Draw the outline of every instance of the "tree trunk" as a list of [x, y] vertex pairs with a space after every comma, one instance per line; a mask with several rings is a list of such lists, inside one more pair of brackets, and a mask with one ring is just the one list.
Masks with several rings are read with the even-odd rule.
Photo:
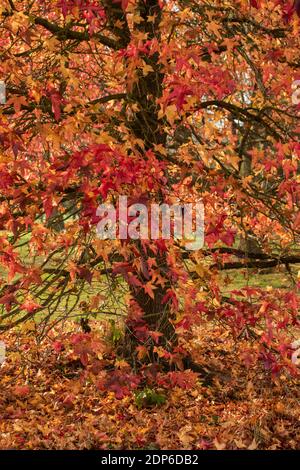
[[[129, 94], [130, 101], [138, 104], [139, 111], [134, 114], [128, 124], [128, 129], [137, 139], [141, 139], [144, 144], [144, 151], [152, 150], [159, 160], [160, 156], [154, 147], [159, 144], [166, 145], [166, 135], [158, 118], [158, 110], [157, 100], [162, 94], [164, 76], [161, 70], [158, 54], [149, 55], [143, 54], [142, 59], [154, 70], [144, 77], [142, 71]], [[144, 292], [144, 288], [130, 288], [133, 298], [143, 312], [143, 321], [149, 331], [162, 333], [159, 343], [169, 350], [176, 341], [175, 329], [171, 321], [172, 316], [169, 303], [162, 303], [169, 287], [166, 283], [165, 287], [158, 286], [154, 291], [154, 297], [152, 298]], [[159, 27], [161, 19], [161, 10], [158, 0], [140, 0], [139, 5], [139, 13], [142, 21], [134, 27], [146, 34], [149, 40], [154, 39], [161, 40]], [[138, 341], [134, 333], [131, 329], [130, 319], [129, 319], [125, 342], [125, 353], [130, 356], [135, 351]], [[163, 278], [168, 270], [165, 255], [157, 258], [157, 265], [161, 267]], [[148, 347], [150, 359], [154, 360], [153, 348], [155, 341]], [[159, 203], [163, 203], [163, 196], [158, 195]], [[147, 282], [147, 279], [143, 279], [139, 273], [142, 284]], [[154, 23], [149, 21], [150, 16], [155, 17]], [[140, 242], [136, 243], [141, 254]]]

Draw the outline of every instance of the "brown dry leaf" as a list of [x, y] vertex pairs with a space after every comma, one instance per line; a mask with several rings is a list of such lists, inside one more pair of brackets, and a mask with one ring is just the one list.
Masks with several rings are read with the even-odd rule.
[[213, 443], [215, 446], [217, 450], [225, 450], [226, 448], [226, 443], [222, 442], [219, 442], [219, 441], [216, 437], [213, 441]]
[[248, 450], [256, 450], [258, 446], [257, 441], [256, 443], [255, 437], [252, 442], [248, 447]]

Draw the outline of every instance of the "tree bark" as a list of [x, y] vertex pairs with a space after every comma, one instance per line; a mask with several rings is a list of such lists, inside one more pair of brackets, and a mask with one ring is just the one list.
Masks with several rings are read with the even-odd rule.
[[[142, 139], [144, 146], [143, 151], [152, 150], [158, 159], [162, 158], [154, 147], [159, 144], [165, 145], [167, 137], [158, 118], [159, 107], [156, 100], [162, 96], [164, 75], [161, 68], [158, 53], [151, 55], [142, 54], [143, 59], [147, 65], [151, 66], [152, 71], [145, 76], [140, 72], [137, 80], [128, 94], [129, 102], [135, 102], [139, 109], [127, 123], [128, 130], [138, 139]], [[143, 319], [149, 331], [156, 331], [162, 333], [160, 343], [169, 350], [176, 341], [175, 329], [172, 323], [172, 315], [169, 304], [162, 302], [169, 287], [167, 283], [164, 287], [159, 286], [155, 289], [153, 298], [146, 294], [143, 288], [130, 288], [132, 297], [144, 313]], [[147, 35], [148, 40], [156, 39], [161, 42], [160, 32], [161, 10], [158, 0], [140, 0], [138, 4], [139, 14], [142, 21], [135, 25], [136, 29]], [[138, 342], [129, 327], [125, 339], [125, 353], [131, 356]], [[166, 257], [162, 255], [157, 257], [156, 261], [161, 270], [163, 278], [168, 271]], [[124, 25], [124, 40], [129, 38], [129, 27]], [[162, 194], [158, 194], [156, 203], [164, 203]], [[149, 348], [149, 356], [154, 359], [153, 349], [154, 343]], [[120, 18], [120, 12], [117, 12], [118, 7], [114, 6], [114, 15]], [[141, 254], [141, 247], [139, 241], [135, 242]], [[143, 279], [139, 273], [142, 284], [147, 282], [147, 279]], [[154, 17], [154, 21], [149, 21], [149, 17]], [[118, 35], [122, 33], [114, 32]]]

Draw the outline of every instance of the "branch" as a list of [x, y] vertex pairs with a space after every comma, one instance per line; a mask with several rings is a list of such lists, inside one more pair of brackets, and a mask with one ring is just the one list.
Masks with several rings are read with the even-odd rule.
[[221, 247], [219, 248], [214, 248], [207, 250], [203, 252], [205, 256], [212, 256], [210, 255], [214, 253], [221, 254], [228, 254], [241, 258], [255, 259], [264, 260], [276, 259], [277, 260], [278, 258], [272, 256], [264, 253], [259, 253], [249, 252], [239, 249], [237, 249], [229, 247]]
[[260, 260], [256, 260], [241, 262], [237, 262], [217, 263], [210, 267], [216, 267], [221, 270], [239, 269], [244, 268], [258, 268], [262, 269], [275, 267], [284, 264], [284, 265], [295, 264], [300, 263], [300, 256], [288, 256], [286, 257], [281, 257], [274, 259], [264, 261]]
[[[122, 93], [113, 94], [104, 96], [91, 101], [83, 106], [86, 108], [93, 105], [98, 104], [104, 104], [114, 100], [120, 100], [126, 98], [126, 94]], [[21, 105], [20, 109], [23, 111], [31, 112], [35, 109], [41, 109], [45, 112], [45, 104], [37, 104], [31, 103], [28, 105]], [[3, 110], [2, 114], [7, 115], [11, 115], [15, 114], [15, 110], [12, 106]], [[69, 112], [70, 113], [62, 113], [62, 117], [65, 114], [70, 116], [75, 114], [77, 109], [78, 109], [82, 106], [78, 105]], [[49, 100], [49, 109], [47, 109], [50, 115], [53, 115]], [[19, 92], [14, 94], [19, 95]]]
[[118, 43], [107, 37], [99, 33], [91, 35], [87, 32], [81, 32], [72, 30], [68, 28], [63, 28], [59, 26], [55, 23], [52, 23], [46, 19], [39, 17], [34, 18], [34, 24], [42, 26], [46, 29], [59, 39], [69, 39], [81, 41], [88, 41], [93, 38], [96, 38], [104, 45], [115, 50], [119, 49]]
[[256, 122], [264, 126], [269, 132], [272, 135], [278, 140], [282, 140], [281, 135], [275, 130], [257, 114], [253, 114], [249, 111], [238, 106], [221, 100], [211, 100], [202, 102], [197, 105], [194, 111], [200, 110], [201, 109], [205, 109], [213, 106], [224, 109], [228, 111], [232, 114], [239, 117], [241, 119], [246, 118], [247, 120]]

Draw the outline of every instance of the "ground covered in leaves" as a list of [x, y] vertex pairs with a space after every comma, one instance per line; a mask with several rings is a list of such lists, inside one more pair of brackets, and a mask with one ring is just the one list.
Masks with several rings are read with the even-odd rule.
[[[109, 362], [98, 351], [99, 369], [90, 374], [88, 358], [78, 360], [75, 346], [71, 352], [52, 337], [37, 343], [35, 333], [29, 326], [28, 331], [8, 334], [1, 338], [7, 344], [7, 359], [0, 369], [0, 449], [225, 449], [300, 449], [300, 431], [299, 382], [285, 373], [272, 378], [262, 365], [245, 367], [245, 345], [243, 341], [234, 342], [225, 330], [218, 326], [212, 327], [208, 336], [206, 327], [196, 329], [192, 353], [196, 361], [214, 371], [212, 379], [207, 382], [190, 372], [161, 376], [154, 387], [133, 381], [133, 375], [128, 375], [128, 381], [133, 388], [103, 387], [101, 366], [109, 370]], [[116, 360], [115, 365], [120, 376], [127, 373], [126, 361]], [[85, 344], [84, 336], [77, 336], [78, 344]]]

